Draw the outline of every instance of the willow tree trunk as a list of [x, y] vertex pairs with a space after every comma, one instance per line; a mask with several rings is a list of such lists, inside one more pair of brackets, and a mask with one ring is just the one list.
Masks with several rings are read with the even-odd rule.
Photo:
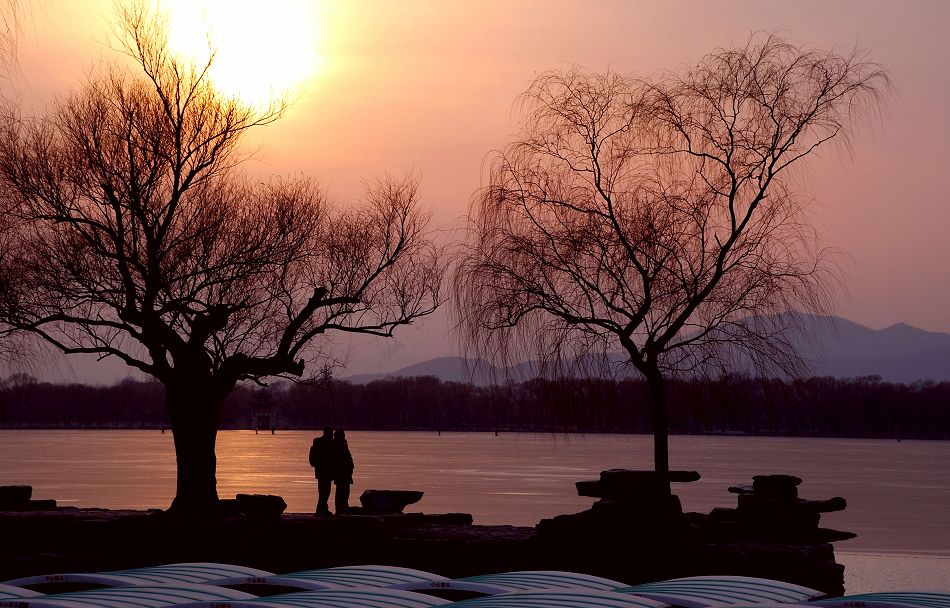
[[668, 413], [665, 381], [659, 369], [653, 369], [645, 373], [647, 388], [648, 403], [651, 409], [654, 440], [654, 469], [661, 480], [661, 485], [667, 493], [671, 493], [669, 477], [669, 444]]
[[181, 513], [205, 513], [213, 511], [217, 505], [215, 444], [222, 402], [226, 394], [195, 382], [181, 382], [166, 386], [165, 404], [174, 438], [177, 466], [177, 485], [175, 498], [170, 510]]

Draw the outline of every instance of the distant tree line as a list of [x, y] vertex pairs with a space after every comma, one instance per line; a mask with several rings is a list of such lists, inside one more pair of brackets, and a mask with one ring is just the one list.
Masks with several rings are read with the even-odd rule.
[[[357, 430], [600, 432], [649, 433], [652, 425], [645, 381], [588, 379], [538, 380], [515, 384], [484, 386], [442, 381], [431, 376], [378, 380], [365, 385], [336, 380], [328, 386], [283, 383], [264, 388], [243, 386], [228, 397], [222, 410], [222, 428], [256, 428], [262, 416], [277, 429], [318, 429], [327, 424]], [[732, 375], [716, 380], [680, 380], [669, 383], [671, 432], [683, 434], [744, 433], [770, 435], [950, 439], [950, 383], [891, 384], [874, 377], [840, 379], [825, 377], [796, 380], [762, 379]], [[107, 387], [42, 383], [27, 376], [13, 376], [0, 384], [0, 428], [158, 428], [168, 426], [164, 405], [164, 390], [160, 382], [127, 380]]]

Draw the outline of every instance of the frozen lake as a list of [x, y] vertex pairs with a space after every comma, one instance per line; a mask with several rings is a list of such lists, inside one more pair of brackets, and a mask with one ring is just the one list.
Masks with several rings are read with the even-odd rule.
[[[950, 590], [950, 447], [950, 442], [718, 436], [675, 436], [671, 438], [671, 467], [700, 471], [700, 482], [675, 485], [686, 511], [735, 506], [735, 496], [726, 492], [729, 485], [750, 483], [754, 474], [787, 473], [804, 478], [799, 495], [815, 499], [841, 495], [849, 501], [847, 511], [823, 515], [821, 525], [857, 533], [857, 539], [835, 544], [839, 558], [847, 567], [848, 592], [906, 588]], [[356, 465], [351, 501], [355, 504], [364, 488], [424, 490], [424, 499], [409, 510], [472, 513], [477, 524], [534, 525], [539, 519], [587, 509], [593, 500], [576, 496], [574, 481], [596, 478], [601, 469], [652, 467], [652, 438], [644, 435], [581, 435], [390, 432], [347, 432]], [[0, 430], [0, 484], [32, 484], [35, 498], [55, 498], [63, 505], [142, 509], [167, 507], [175, 490], [175, 462], [171, 435], [152, 430]], [[290, 431], [259, 435], [251, 431], [222, 431], [218, 439], [218, 492], [224, 498], [240, 492], [283, 495], [291, 512], [313, 512], [315, 502], [315, 483], [306, 458], [314, 432]]]

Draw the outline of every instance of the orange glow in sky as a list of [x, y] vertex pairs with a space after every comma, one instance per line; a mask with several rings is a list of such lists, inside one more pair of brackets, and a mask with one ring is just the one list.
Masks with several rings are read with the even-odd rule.
[[[245, 141], [254, 158], [242, 168], [255, 176], [299, 174], [316, 178], [333, 198], [346, 202], [363, 197], [363, 184], [379, 175], [412, 172], [422, 177], [422, 204], [434, 212], [434, 225], [456, 228], [467, 212], [473, 191], [484, 185], [487, 153], [508, 143], [517, 127], [512, 104], [540, 71], [573, 66], [640, 76], [683, 70], [715, 48], [742, 44], [752, 32], [773, 32], [818, 50], [864, 48], [891, 73], [897, 90], [882, 119], [857, 130], [848, 151], [822, 149], [802, 177], [801, 192], [814, 198], [810, 216], [825, 245], [844, 251], [844, 282], [837, 313], [878, 330], [900, 321], [932, 331], [950, 332], [950, 203], [946, 175], [950, 160], [950, 0], [797, 0], [793, 2], [656, 0], [586, 3], [569, 0], [373, 0], [143, 0], [158, 5], [167, 13], [175, 52], [206, 58], [210, 43], [219, 49], [213, 76], [217, 87], [257, 104], [275, 93], [294, 93], [287, 115], [265, 128], [251, 131]], [[0, 81], [0, 92], [23, 97], [26, 112], [42, 114], [55, 99], [67, 96], [100, 61], [120, 61], [109, 38], [114, 32], [115, 0], [42, 0], [24, 34], [14, 81]], [[428, 358], [458, 355], [448, 315], [441, 313], [398, 332], [396, 340], [369, 341], [349, 354], [346, 374], [391, 371]], [[75, 378], [86, 381], [107, 367], [94, 361]]]
[[219, 90], [229, 96], [235, 96], [252, 105], [265, 105], [273, 100], [303, 90], [322, 64], [319, 48], [321, 22], [317, 4], [311, 0], [283, 0], [273, 5], [255, 0], [158, 0], [158, 6], [168, 17], [170, 50], [181, 57], [203, 65], [212, 50], [216, 53], [210, 72], [211, 79]]

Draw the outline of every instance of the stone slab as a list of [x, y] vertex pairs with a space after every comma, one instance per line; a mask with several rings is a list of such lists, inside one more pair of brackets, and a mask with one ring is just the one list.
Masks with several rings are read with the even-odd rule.
[[833, 497], [826, 500], [815, 500], [799, 499], [798, 502], [803, 508], [808, 508], [820, 513], [842, 511], [846, 509], [847, 505], [846, 499], [842, 497]]
[[755, 493], [752, 485], [738, 485], [734, 486], [731, 486], [727, 489], [729, 493], [738, 494], [753, 494]]
[[288, 506], [281, 496], [274, 495], [254, 494], [237, 494], [235, 498], [235, 503], [240, 513], [249, 518], [254, 519], [267, 519], [278, 518]]
[[578, 496], [601, 498], [602, 489], [599, 480], [587, 480], [575, 482]]
[[773, 527], [787, 527], [797, 529], [817, 529], [820, 519], [820, 513], [812, 507], [800, 504], [798, 500], [778, 500], [766, 498], [756, 495], [739, 495], [737, 511], [741, 520], [759, 525]]
[[25, 507], [32, 497], [32, 487], [28, 485], [10, 485], [6, 486], [0, 486], [0, 510], [19, 510]]
[[[612, 484], [626, 484], [635, 485], [641, 483], [654, 483], [660, 480], [660, 477], [656, 471], [646, 470], [612, 469], [600, 472], [600, 480], [605, 483]], [[695, 471], [670, 471], [668, 477], [670, 482], [685, 483], [699, 480], [701, 477], [699, 473]]]
[[753, 477], [753, 482], [752, 486], [756, 495], [770, 498], [783, 499], [793, 499], [798, 497], [798, 493], [797, 486], [801, 484], [802, 480], [798, 477], [787, 475], [759, 475]]
[[753, 476], [753, 487], [768, 486], [779, 486], [781, 487], [792, 486], [796, 487], [802, 483], [802, 479], [795, 476], [780, 474], [770, 474], [768, 475], [757, 475]]
[[621, 516], [648, 520], [653, 516], [679, 515], [683, 513], [680, 498], [675, 495], [665, 495], [658, 499], [651, 499], [636, 501], [620, 501], [608, 499], [601, 499], [593, 504], [592, 509], [597, 512], [609, 512]]
[[423, 491], [403, 490], [382, 490], [368, 489], [361, 494], [360, 501], [365, 512], [372, 514], [393, 514], [402, 513], [404, 508], [410, 504], [418, 502], [424, 495]]

